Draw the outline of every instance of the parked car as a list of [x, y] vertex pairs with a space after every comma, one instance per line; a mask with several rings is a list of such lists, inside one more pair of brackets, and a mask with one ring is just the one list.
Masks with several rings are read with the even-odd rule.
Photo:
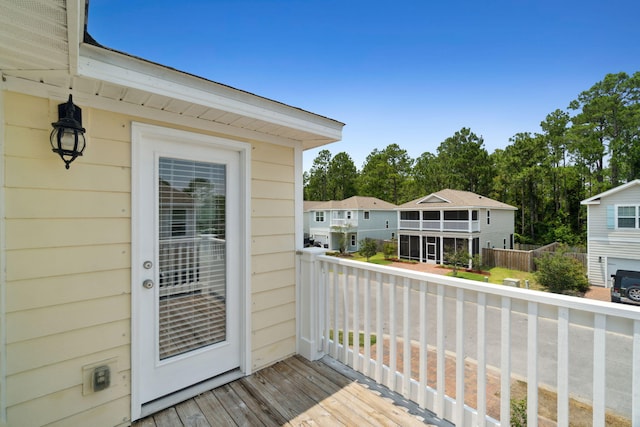
[[640, 304], [640, 271], [618, 270], [615, 275], [612, 275], [613, 284], [611, 290], [611, 302], [626, 302], [636, 304]]

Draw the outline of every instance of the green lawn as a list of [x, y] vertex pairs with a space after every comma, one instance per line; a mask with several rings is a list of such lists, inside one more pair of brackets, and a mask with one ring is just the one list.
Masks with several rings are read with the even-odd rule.
[[[484, 281], [484, 277], [488, 277], [488, 283], [501, 284], [505, 278], [513, 278], [521, 280], [521, 287], [525, 287], [525, 280], [529, 280], [530, 288], [531, 289], [543, 290], [535, 281], [533, 273], [525, 272], [496, 267], [489, 270], [488, 275], [484, 274], [479, 274], [467, 272], [463, 270], [459, 270], [457, 276], [458, 277], [471, 280]], [[453, 276], [453, 273], [449, 273], [448, 276]]]
[[[387, 265], [392, 263], [392, 261], [386, 260], [382, 252], [379, 252], [368, 260], [371, 263], [382, 265]], [[352, 259], [357, 261], [361, 261], [365, 262], [367, 261], [365, 257], [361, 256], [358, 252], [351, 254], [353, 255]]]

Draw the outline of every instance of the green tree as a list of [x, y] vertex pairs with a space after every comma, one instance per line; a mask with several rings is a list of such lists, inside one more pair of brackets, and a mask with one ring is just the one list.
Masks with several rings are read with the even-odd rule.
[[397, 239], [393, 239], [390, 241], [386, 241], [383, 245], [383, 252], [385, 259], [388, 259], [392, 258], [397, 257], [398, 253], [397, 243]]
[[359, 176], [358, 185], [359, 195], [376, 197], [394, 204], [398, 204], [403, 201], [408, 200], [406, 195], [408, 192], [413, 161], [405, 150], [401, 149], [397, 144], [391, 144], [383, 150], [374, 149], [367, 158]]
[[348, 241], [348, 235], [351, 230], [352, 226], [350, 223], [346, 223], [346, 224], [338, 226], [332, 226], [331, 228], [332, 232], [339, 234], [339, 238], [338, 242], [339, 246], [339, 251], [341, 254], [345, 254], [347, 249]]
[[320, 151], [314, 160], [308, 176], [308, 180], [305, 194], [307, 200], [322, 201], [329, 200], [328, 178], [329, 168], [331, 161], [331, 155], [330, 151], [325, 149]]
[[328, 183], [330, 198], [332, 200], [343, 200], [352, 196], [356, 195], [356, 183], [358, 175], [356, 167], [348, 153], [342, 152], [335, 155], [330, 161], [328, 169]]
[[452, 273], [454, 277], [457, 276], [457, 273], [460, 267], [464, 266], [469, 264], [470, 258], [469, 253], [462, 249], [452, 249], [449, 251], [445, 252], [445, 257], [446, 261], [452, 268]]
[[366, 257], [367, 262], [369, 262], [369, 259], [377, 253], [377, 243], [374, 239], [368, 238], [360, 240], [359, 244], [360, 248], [359, 249], [359, 255]]
[[414, 199], [421, 196], [430, 194], [441, 190], [447, 188], [449, 171], [443, 161], [440, 161], [433, 153], [425, 152], [416, 159], [412, 172], [413, 182], [413, 190], [410, 199]]
[[[594, 194], [620, 184], [623, 179], [628, 179], [636, 172], [637, 146], [640, 136], [640, 72], [636, 72], [633, 76], [622, 72], [615, 74], [607, 74], [602, 81], [596, 83], [589, 89], [579, 94], [577, 99], [569, 103], [569, 108], [577, 112], [571, 119], [573, 124], [571, 130], [572, 139], [571, 148], [578, 162], [584, 166], [584, 170], [589, 174], [589, 182]], [[609, 168], [605, 170], [605, 162], [608, 156]], [[605, 182], [608, 176], [610, 182]]]
[[484, 139], [476, 135], [468, 128], [463, 128], [441, 143], [437, 149], [437, 160], [440, 165], [441, 170], [446, 170], [446, 188], [469, 191], [484, 195], [488, 195], [491, 191], [491, 187], [493, 175], [488, 153], [484, 146]]
[[589, 284], [582, 263], [575, 259], [565, 255], [567, 248], [563, 246], [555, 252], [547, 252], [542, 257], [535, 260], [537, 270], [534, 274], [537, 283], [546, 288], [551, 292], [563, 294], [576, 295], [586, 292], [589, 288]]

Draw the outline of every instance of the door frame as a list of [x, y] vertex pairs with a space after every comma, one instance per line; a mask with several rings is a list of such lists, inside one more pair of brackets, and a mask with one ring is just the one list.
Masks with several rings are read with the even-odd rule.
[[137, 221], [143, 199], [139, 195], [143, 190], [140, 178], [141, 162], [141, 141], [148, 140], [183, 141], [190, 144], [238, 152], [239, 156], [239, 197], [240, 209], [238, 213], [240, 226], [239, 234], [240, 244], [239, 276], [240, 320], [240, 361], [239, 377], [251, 374], [251, 333], [250, 276], [251, 255], [250, 251], [251, 221], [251, 144], [204, 134], [136, 122], [131, 123], [131, 148], [132, 152], [131, 177], [131, 336], [131, 421], [136, 420], [163, 407], [167, 407], [237, 378], [227, 376], [217, 380], [206, 381], [173, 395], [161, 398], [159, 404], [144, 409], [140, 396], [140, 368], [145, 361], [141, 360], [139, 329], [141, 323], [140, 310], [136, 309], [138, 300], [142, 297], [142, 286], [137, 286], [142, 268], [142, 259], [139, 252], [139, 239], [141, 229]]

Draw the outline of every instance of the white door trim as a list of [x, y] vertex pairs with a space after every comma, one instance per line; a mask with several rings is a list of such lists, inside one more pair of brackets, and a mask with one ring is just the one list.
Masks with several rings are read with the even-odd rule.
[[[240, 299], [241, 303], [240, 324], [240, 371], [245, 375], [251, 374], [251, 335], [250, 276], [251, 196], [250, 186], [251, 178], [251, 144], [192, 132], [133, 122], [131, 140], [132, 154], [131, 177], [132, 186], [131, 213], [132, 240], [131, 291], [131, 405], [132, 421], [141, 418], [143, 403], [140, 398], [140, 385], [138, 375], [142, 363], [139, 346], [140, 310], [136, 309], [136, 301], [140, 298], [141, 286], [137, 286], [143, 261], [141, 257], [136, 236], [140, 231], [137, 215], [140, 209], [140, 195], [143, 190], [140, 177], [141, 159], [140, 141], [147, 139], [175, 141], [180, 140], [199, 145], [235, 151], [239, 154], [240, 181], [239, 186], [240, 212], [238, 212], [241, 230], [239, 234], [240, 246]], [[199, 392], [194, 389], [194, 395]], [[184, 393], [180, 398], [184, 400]]]

